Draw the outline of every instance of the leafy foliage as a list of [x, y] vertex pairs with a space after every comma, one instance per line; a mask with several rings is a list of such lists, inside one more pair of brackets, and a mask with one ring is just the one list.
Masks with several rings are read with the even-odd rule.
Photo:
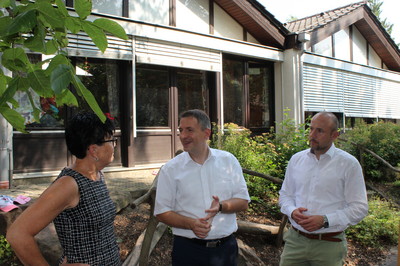
[[0, 235], [0, 264], [3, 265], [8, 265], [12, 266], [13, 265], [17, 265], [13, 262], [15, 259], [15, 255], [10, 245], [7, 241], [5, 237], [2, 235]]
[[365, 246], [377, 248], [380, 248], [385, 245], [393, 245], [397, 243], [399, 231], [400, 216], [400, 212], [393, 207], [389, 202], [380, 199], [376, 197], [369, 200], [369, 213], [359, 224], [349, 227], [346, 231], [347, 237]]
[[[83, 84], [76, 75], [74, 67], [68, 58], [65, 49], [68, 44], [68, 32], [75, 33], [85, 31], [102, 53], [108, 46], [106, 32], [123, 39], [128, 38], [123, 28], [116, 22], [102, 18], [97, 19], [92, 22], [86, 19], [90, 14], [92, 6], [91, 0], [75, 0], [75, 10], [78, 16], [71, 16], [67, 10], [62, 0], [18, 1], [12, 0], [0, 1], [0, 49], [2, 70], [0, 67], [0, 114], [19, 131], [25, 132], [24, 118], [11, 107], [18, 108], [18, 104], [13, 98], [16, 92], [20, 91], [29, 94], [30, 88], [41, 97], [55, 97], [60, 104], [77, 106], [78, 101], [69, 89], [69, 84], [73, 85], [79, 97], [83, 98], [103, 122], [105, 117], [92, 94]], [[48, 55], [54, 55], [54, 57], [38, 63], [31, 63], [27, 55], [28, 51]], [[40, 109], [31, 101], [36, 121], [39, 121]], [[7, 75], [8, 71], [13, 73], [12, 78]]]
[[[253, 136], [249, 130], [232, 123], [224, 125], [224, 132], [214, 125], [214, 131], [210, 146], [228, 151], [235, 155], [243, 168], [283, 179], [288, 161], [293, 154], [308, 147], [306, 135], [307, 131], [304, 124], [296, 125], [293, 119], [290, 119], [286, 113], [285, 118], [281, 123], [277, 125], [278, 133], [271, 133]], [[280, 186], [262, 178], [249, 175], [245, 175], [249, 192], [252, 202], [250, 205], [250, 211], [257, 213], [267, 212], [276, 217], [280, 216], [279, 208], [277, 204], [278, 191]], [[270, 132], [273, 132], [273, 127]]]
[[[370, 124], [360, 123], [353, 129], [345, 133], [342, 138], [347, 139], [346, 143], [342, 141], [338, 143], [338, 146], [352, 154], [357, 158], [361, 158], [360, 149], [352, 143], [358, 144], [372, 151], [378, 155], [393, 166], [397, 166], [400, 161], [400, 125], [389, 122], [379, 122], [374, 124]], [[397, 176], [391, 171], [381, 162], [368, 153], [363, 152], [364, 168], [365, 177], [372, 181], [381, 182], [395, 180]]]

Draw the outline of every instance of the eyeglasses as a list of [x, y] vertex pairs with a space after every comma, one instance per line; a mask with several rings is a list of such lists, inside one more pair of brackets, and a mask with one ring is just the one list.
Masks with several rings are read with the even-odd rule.
[[117, 146], [117, 140], [119, 139], [115, 138], [112, 138], [114, 139], [100, 141], [96, 144], [99, 144], [108, 142], [112, 142], [114, 148], [115, 147]]

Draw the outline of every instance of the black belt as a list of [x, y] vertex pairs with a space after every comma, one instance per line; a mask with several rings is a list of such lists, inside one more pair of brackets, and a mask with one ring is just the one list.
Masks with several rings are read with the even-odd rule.
[[209, 248], [214, 248], [219, 246], [226, 242], [232, 235], [231, 233], [231, 235], [218, 239], [214, 239], [210, 240], [195, 238], [188, 238], [180, 236], [175, 235], [175, 237], [184, 239], [193, 243]]

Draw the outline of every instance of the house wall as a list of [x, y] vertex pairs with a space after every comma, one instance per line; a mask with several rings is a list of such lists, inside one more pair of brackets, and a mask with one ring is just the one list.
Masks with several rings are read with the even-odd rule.
[[[169, 25], [169, 0], [148, 0], [144, 1], [140, 0], [129, 0], [129, 6], [128, 17], [135, 20], [151, 23], [163, 25]], [[95, 1], [93, 1], [94, 10], [101, 8], [102, 4], [97, 5]], [[107, 9], [100, 13], [110, 14]], [[112, 3], [115, 1], [107, 1]], [[117, 1], [123, 1], [119, 0]]]
[[335, 47], [334, 45], [335, 56], [333, 57], [340, 59], [348, 61], [351, 61], [350, 39], [350, 35], [349, 28], [346, 28], [334, 34], [333, 39], [334, 37], [334, 41]]
[[400, 119], [400, 107], [397, 100], [400, 99], [400, 74], [395, 72], [384, 70], [380, 70], [376, 68], [311, 54], [307, 52], [304, 56], [304, 110], [308, 112], [329, 111], [343, 114], [344, 117], [352, 117]]
[[308, 49], [308, 51], [320, 55], [331, 57], [364, 65], [367, 65], [379, 68], [387, 69], [388, 68], [382, 65], [382, 61], [379, 56], [372, 47], [368, 44], [366, 40], [355, 26], [351, 28], [346, 28], [337, 32], [331, 36], [328, 37], [316, 44], [311, 48]]
[[[118, 76], [111, 75], [121, 83], [118, 87], [120, 108], [117, 114], [119, 128], [116, 135], [118, 142], [112, 167], [132, 167], [143, 164], [163, 163], [170, 159], [180, 147], [177, 130], [177, 116], [182, 107], [192, 105], [190, 97], [181, 97], [185, 94], [190, 95], [199, 94], [197, 102], [209, 112], [212, 119], [220, 124], [224, 121], [223, 57], [226, 55], [233, 56], [248, 69], [250, 64], [258, 64], [274, 69], [272, 62], [282, 62], [284, 58], [282, 51], [262, 45], [252, 36], [244, 31], [243, 27], [218, 6], [214, 5], [214, 16], [210, 14], [209, 0], [188, 1], [176, 0], [176, 27], [170, 26], [169, 1], [152, 0], [148, 1], [129, 1], [129, 19], [117, 19], [119, 13], [114, 12], [118, 7], [119, 1], [104, 8], [95, 0], [94, 9], [101, 13], [113, 13], [114, 17], [107, 17], [119, 23], [123, 27], [130, 38], [127, 42], [108, 35], [109, 47], [103, 55], [84, 33], [71, 34], [68, 52], [74, 61], [88, 62], [89, 73], [91, 69], [91, 61], [97, 60], [106, 66], [110, 60], [118, 65]], [[16, 172], [21, 173], [59, 170], [62, 166], [67, 165], [74, 159], [65, 149], [63, 127], [57, 130], [36, 128], [33, 134], [14, 134], [14, 149], [17, 166]], [[163, 99], [165, 113], [169, 118], [168, 123], [158, 127], [141, 127], [137, 125], [138, 106], [144, 102], [138, 102], [138, 83], [144, 79], [138, 73], [138, 69], [162, 69], [168, 75], [163, 84], [157, 83], [162, 90], [168, 90], [167, 97]], [[46, 139], [47, 143], [46, 150], [55, 148], [63, 152], [64, 156], [48, 158], [40, 156], [41, 142]], [[214, 36], [209, 33], [210, 16], [214, 18]], [[141, 88], [153, 89], [151, 82], [141, 82]], [[255, 121], [248, 118], [250, 112], [246, 111], [244, 121]], [[36, 150], [37, 154], [29, 154], [26, 147]], [[191, 94], [192, 85], [196, 85], [199, 90]], [[116, 92], [112, 91], [106, 95], [118, 97]], [[88, 19], [93, 20], [99, 16], [92, 14]], [[245, 75], [238, 80], [246, 81]], [[159, 82], [158, 76], [151, 80]], [[158, 94], [147, 93], [150, 97]], [[179, 102], [184, 98], [188, 103]], [[267, 121], [273, 125], [275, 121]], [[200, 77], [197, 81], [193, 76]], [[99, 84], [98, 88], [105, 87]], [[194, 84], [201, 79], [200, 83]]]
[[214, 7], [215, 12], [214, 21], [214, 34], [217, 36], [230, 38], [239, 40], [243, 40], [243, 29], [241, 25], [239, 24], [222, 9], [222, 8], [215, 4]]
[[[209, 0], [200, 0], [192, 1], [180, 0], [176, 0], [176, 27], [179, 28], [200, 33], [209, 34], [210, 9], [209, 4]], [[190, 23], [187, 22], [190, 21]]]
[[368, 63], [367, 42], [365, 39], [361, 34], [356, 27], [353, 27], [352, 43], [352, 47], [353, 55], [352, 60], [353, 62], [365, 65], [369, 64]]

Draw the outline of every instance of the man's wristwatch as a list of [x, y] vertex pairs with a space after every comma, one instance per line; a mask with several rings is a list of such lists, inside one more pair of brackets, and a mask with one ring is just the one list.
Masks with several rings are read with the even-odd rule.
[[221, 213], [222, 211], [222, 203], [219, 203], [219, 208], [218, 212]]
[[324, 215], [323, 217], [324, 221], [323, 219], [324, 224], [323, 222], [323, 228], [329, 228], [329, 222], [326, 215]]

